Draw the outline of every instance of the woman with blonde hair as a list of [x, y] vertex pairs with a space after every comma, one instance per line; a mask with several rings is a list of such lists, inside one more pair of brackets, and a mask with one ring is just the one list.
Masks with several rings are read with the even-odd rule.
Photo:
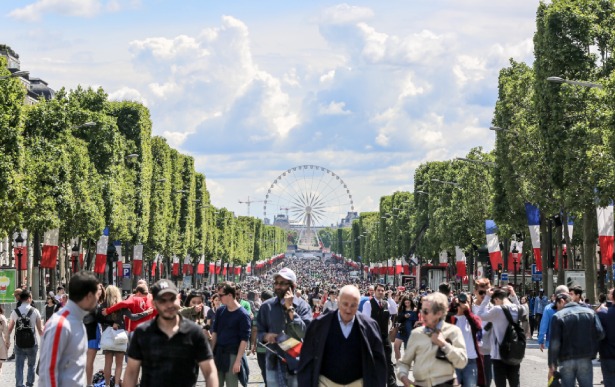
[[[151, 309], [139, 314], [133, 314], [127, 309], [123, 309], [105, 316], [102, 315], [102, 310], [110, 307], [122, 301], [122, 297], [120, 289], [110, 284], [106, 289], [105, 294], [105, 301], [99, 310], [98, 318], [101, 323], [103, 332], [110, 327], [114, 330], [125, 330], [125, 323], [124, 316], [131, 320], [138, 320], [152, 313]], [[125, 351], [109, 350], [102, 350], [105, 357], [104, 370], [105, 386], [111, 386], [111, 369], [114, 358], [115, 360], [114, 386], [120, 386], [122, 369]]]

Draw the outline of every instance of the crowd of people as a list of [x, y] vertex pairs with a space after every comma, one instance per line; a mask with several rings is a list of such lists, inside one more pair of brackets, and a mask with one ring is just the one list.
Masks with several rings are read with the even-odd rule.
[[[104, 287], [92, 273], [82, 271], [72, 276], [66, 290], [61, 286], [47, 297], [43, 315], [33, 306], [30, 291], [21, 289], [15, 294], [19, 304], [7, 320], [0, 308], [0, 363], [7, 358], [12, 341], [16, 366], [16, 386], [32, 386], [38, 372], [38, 386], [195, 386], [200, 369], [207, 386], [246, 386], [249, 379], [248, 354], [255, 354], [265, 386], [397, 386], [400, 382], [405, 386], [520, 386], [520, 366], [526, 341], [535, 337], [542, 350], [548, 350], [548, 376], [566, 386], [593, 386], [593, 360], [599, 352], [605, 387], [615, 386], [615, 309], [612, 289], [598, 309], [587, 305], [582, 298], [583, 289], [558, 286], [552, 296], [542, 293], [518, 299], [513, 286], [493, 286], [488, 279], [477, 279], [473, 294], [452, 292], [448, 283], [442, 283], [438, 289], [408, 289], [380, 283], [370, 283], [352, 276], [344, 264], [288, 258], [261, 275], [236, 283], [222, 280], [194, 289], [178, 289], [172, 281], [163, 278], [152, 285], [141, 279], [130, 296], [123, 299], [120, 289], [112, 285]], [[100, 350], [104, 355], [103, 375], [94, 374], [94, 360]], [[31, 332], [33, 339], [24, 336], [23, 331]], [[23, 374], [27, 362], [26, 384]]]

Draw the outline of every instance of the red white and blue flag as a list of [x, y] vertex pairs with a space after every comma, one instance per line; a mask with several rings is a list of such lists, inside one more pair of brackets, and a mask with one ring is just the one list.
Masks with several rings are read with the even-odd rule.
[[97, 243], [96, 248], [96, 256], [95, 263], [94, 272], [98, 274], [104, 274], [106, 266], [107, 254], [108, 243], [109, 235], [109, 229], [107, 226], [103, 231], [103, 232]]
[[[41, 268], [55, 269], [57, 264], [59, 239], [59, 229], [55, 229], [44, 232], [44, 236], [41, 260], [40, 265]], [[26, 268], [22, 266], [22, 268]]]
[[613, 259], [613, 251], [615, 238], [614, 233], [614, 225], [613, 204], [608, 205], [610, 206], [597, 208], [598, 228], [599, 241], [601, 260], [601, 264], [609, 266], [612, 265]]
[[492, 220], [486, 220], [487, 247], [488, 249], [490, 262], [491, 266], [494, 270], [498, 268], [498, 264], [503, 264], [502, 254], [500, 248], [499, 241], [497, 233], [498, 229], [494, 221]]
[[536, 264], [536, 270], [542, 272], [541, 246], [540, 233], [540, 212], [538, 208], [530, 203], [526, 203], [525, 206], [526, 210], [526, 214], [532, 245], [534, 255]]
[[462, 280], [466, 275], [467, 277], [466, 263], [466, 259], [465, 255], [463, 251], [459, 246], [455, 246], [456, 264], [457, 272], [457, 276], [461, 278]]
[[141, 276], [142, 274], [143, 251], [143, 245], [141, 244], [139, 245], [135, 245], [133, 249], [133, 275], [137, 276]]

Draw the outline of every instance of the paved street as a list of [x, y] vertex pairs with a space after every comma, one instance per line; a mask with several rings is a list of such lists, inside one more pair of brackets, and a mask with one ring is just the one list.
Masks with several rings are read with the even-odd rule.
[[[522, 364], [521, 371], [521, 386], [543, 386], [547, 384], [547, 371], [546, 367], [547, 361], [547, 353], [540, 351], [535, 340], [530, 340], [525, 358]], [[0, 377], [0, 386], [5, 387], [13, 386], [15, 382], [15, 361], [4, 363]], [[263, 385], [262, 380], [255, 356], [249, 356], [250, 376], [250, 385], [257, 386]], [[595, 360], [594, 365], [594, 385], [601, 386], [602, 377], [599, 362]], [[104, 358], [101, 353], [96, 357], [95, 368], [95, 372], [103, 368], [104, 362]], [[200, 375], [198, 386], [204, 386], [203, 378]]]

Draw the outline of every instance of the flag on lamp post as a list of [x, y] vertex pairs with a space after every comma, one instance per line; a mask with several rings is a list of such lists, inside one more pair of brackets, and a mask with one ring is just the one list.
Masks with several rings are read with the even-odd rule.
[[540, 212], [538, 208], [530, 203], [526, 203], [525, 206], [526, 210], [526, 214], [532, 245], [534, 255], [536, 264], [536, 270], [542, 272], [541, 245], [540, 236]]
[[463, 251], [459, 246], [455, 246], [456, 265], [457, 271], [457, 276], [458, 276], [462, 279], [467, 275], [466, 266], [466, 259], [465, 255]]
[[206, 255], [202, 254], [199, 260], [199, 262], [197, 266], [197, 274], [202, 275], [205, 273], [205, 256]]
[[98, 274], [104, 274], [106, 266], [109, 231], [109, 229], [107, 226], [103, 231], [103, 232], [97, 243], [96, 248], [96, 256], [95, 263], [94, 272]]
[[614, 233], [614, 223], [613, 204], [608, 205], [610, 206], [597, 208], [598, 230], [601, 260], [601, 264], [609, 266], [612, 264], [613, 252], [615, 238]]
[[41, 257], [40, 268], [56, 269], [58, 255], [59, 235], [59, 229], [55, 228], [57, 229], [50, 230], [44, 233], [43, 240], [42, 256]]
[[187, 254], [184, 259], [183, 266], [183, 274], [186, 275], [192, 275], [193, 271], [192, 260], [190, 255], [188, 254]]
[[151, 271], [151, 277], [155, 277], [156, 273], [156, 271], [158, 264], [158, 260], [160, 255], [158, 253], [153, 260], [152, 262]]
[[486, 226], [487, 245], [491, 267], [495, 270], [498, 268], [498, 264], [503, 264], [502, 254], [500, 249], [498, 236], [497, 235], [497, 226], [493, 220], [485, 220]]
[[172, 263], [172, 275], [174, 276], [178, 276], [179, 274], [179, 259], [177, 256], [173, 256]]
[[133, 268], [133, 275], [137, 276], [141, 276], [142, 274], [143, 251], [143, 246], [144, 245], [140, 244], [139, 245], [135, 245], [133, 249], [133, 260], [132, 264]]

